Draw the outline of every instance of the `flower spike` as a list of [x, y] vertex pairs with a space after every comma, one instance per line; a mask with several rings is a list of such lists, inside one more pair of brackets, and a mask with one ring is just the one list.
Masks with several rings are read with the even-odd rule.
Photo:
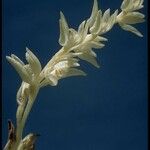
[[52, 86], [56, 86], [61, 79], [73, 76], [86, 76], [86, 73], [80, 69], [80, 61], [82, 60], [87, 62], [98, 68], [100, 67], [97, 61], [97, 55], [94, 49], [100, 49], [104, 47], [107, 40], [108, 39], [102, 36], [102, 35], [110, 30], [115, 24], [119, 24], [122, 29], [133, 33], [141, 37], [143, 36], [136, 28], [131, 25], [144, 22], [144, 14], [137, 11], [143, 7], [143, 0], [123, 0], [121, 7], [121, 11], [118, 15], [118, 10], [115, 10], [112, 15], [109, 8], [104, 12], [98, 9], [98, 4], [97, 0], [94, 0], [91, 16], [83, 21], [79, 26], [77, 30], [69, 27], [65, 17], [61, 11], [60, 14], [59, 24], [60, 30], [59, 43], [62, 47], [48, 62], [42, 70], [41, 64], [38, 58], [27, 47], [25, 57], [27, 62], [26, 64], [17, 57], [16, 55], [6, 56], [6, 58], [8, 61], [15, 69], [21, 78], [22, 82], [20, 87], [16, 95], [18, 106], [16, 114], [16, 129], [13, 125], [11, 121], [9, 121], [9, 132], [8, 141], [4, 149], [5, 150], [35, 150], [35, 142], [37, 138], [37, 134], [30, 133], [24, 138], [22, 137], [23, 133], [23, 130], [29, 114], [35, 101], [40, 88], [44, 87], [48, 85]]
[[135, 34], [140, 37], [144, 37], [143, 36], [135, 27], [131, 26], [131, 24], [135, 24], [144, 22], [145, 21], [144, 19], [145, 15], [141, 13], [136, 11], [138, 10], [142, 8], [143, 8], [143, 0], [124, 0], [122, 3], [121, 7], [122, 11], [117, 17], [117, 21], [122, 29], [128, 31], [129, 31]]

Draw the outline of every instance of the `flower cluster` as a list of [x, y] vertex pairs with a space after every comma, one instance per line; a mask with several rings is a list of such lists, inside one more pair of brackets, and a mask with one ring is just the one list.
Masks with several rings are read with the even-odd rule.
[[[36, 139], [36, 134], [31, 134], [27, 135], [23, 140], [22, 138], [22, 134], [25, 123], [33, 104], [39, 90], [41, 88], [48, 85], [55, 86], [57, 85], [60, 79], [72, 76], [84, 76], [87, 74], [80, 69], [80, 60], [86, 61], [99, 69], [99, 65], [97, 61], [97, 56], [94, 50], [103, 48], [106, 44], [102, 43], [108, 40], [102, 35], [112, 29], [113, 26], [118, 23], [124, 30], [132, 32], [142, 38], [142, 34], [135, 28], [130, 24], [134, 24], [143, 22], [145, 15], [136, 11], [143, 7], [143, 0], [124, 0], [121, 6], [121, 13], [118, 14], [118, 10], [116, 10], [111, 14], [108, 8], [103, 14], [102, 11], [98, 9], [98, 5], [97, 0], [94, 0], [94, 4], [92, 10], [91, 16], [80, 24], [77, 30], [70, 28], [65, 17], [61, 11], [60, 14], [59, 24], [60, 30], [59, 43], [62, 47], [50, 60], [43, 69], [38, 58], [26, 47], [26, 53], [25, 55], [27, 63], [26, 64], [22, 61], [15, 55], [7, 56], [6, 57], [8, 61], [15, 69], [21, 78], [22, 82], [17, 94], [16, 98], [19, 106], [18, 106], [16, 115], [17, 121], [16, 135], [15, 142], [10, 142], [10, 138], [6, 145], [6, 149], [11, 146], [11, 150], [19, 148], [17, 150], [26, 149], [34, 149], [34, 143]], [[10, 133], [15, 131], [13, 129]]]
[[88, 62], [96, 67], [100, 67], [96, 59], [97, 56], [93, 49], [99, 49], [105, 46], [102, 42], [106, 41], [108, 40], [101, 35], [107, 32], [112, 28], [115, 23], [119, 23], [120, 26], [125, 30], [131, 31], [139, 36], [143, 36], [140, 32], [129, 24], [134, 24], [139, 23], [144, 21], [144, 15], [135, 11], [142, 8], [143, 0], [124, 0], [121, 6], [122, 11], [118, 16], [118, 9], [110, 16], [110, 9], [108, 9], [103, 13], [98, 9], [98, 5], [97, 0], [94, 0], [94, 3], [91, 15], [88, 19], [83, 21], [79, 26], [77, 31], [74, 29], [69, 27], [65, 17], [61, 11], [60, 14], [60, 18], [59, 22], [60, 28], [60, 32], [59, 43], [62, 47], [52, 58], [43, 69], [43, 71], [40, 62], [36, 56], [27, 48], [26, 57], [28, 64], [24, 64], [18, 57], [12, 54], [11, 57], [7, 56], [7, 60], [11, 63], [18, 73], [23, 81], [21, 86], [18, 92], [17, 97], [18, 101], [21, 101], [21, 99], [25, 99], [31, 91], [30, 88], [34, 86], [41, 88], [47, 85], [55, 86], [58, 84], [58, 80], [69, 76], [86, 75], [86, 73], [76, 67], [80, 67], [79, 60], [83, 60]]
[[47, 85], [55, 86], [58, 84], [58, 80], [69, 76], [86, 75], [86, 73], [76, 67], [80, 67], [79, 60], [83, 60], [88, 62], [96, 67], [100, 67], [96, 59], [97, 56], [93, 49], [99, 49], [105, 46], [102, 42], [106, 41], [108, 40], [101, 35], [107, 32], [112, 28], [115, 23], [119, 23], [120, 26], [125, 30], [131, 31], [139, 36], [143, 36], [140, 32], [129, 24], [134, 24], [139, 23], [144, 21], [144, 15], [135, 11], [142, 8], [143, 0], [124, 0], [121, 6], [122, 11], [118, 16], [118, 9], [110, 16], [110, 9], [108, 9], [103, 13], [98, 9], [98, 5], [97, 0], [94, 0], [94, 3], [91, 15], [88, 19], [83, 21], [79, 26], [77, 31], [74, 29], [69, 27], [65, 17], [61, 11], [60, 14], [60, 18], [59, 22], [60, 28], [60, 32], [59, 43], [62, 47], [52, 58], [42, 70], [40, 62], [36, 56], [27, 48], [26, 56], [27, 64], [25, 64], [16, 56], [12, 54], [11, 57], [7, 56], [7, 60], [11, 63], [18, 73], [23, 81], [21, 86], [18, 92], [17, 97], [18, 102], [27, 97], [31, 91], [31, 87], [37, 87], [41, 88]]
[[41, 71], [41, 64], [37, 57], [27, 48], [26, 49], [26, 59], [28, 63], [26, 64], [22, 61], [15, 55], [13, 54], [10, 56], [6, 56], [6, 57], [9, 62], [15, 69], [18, 73], [22, 80], [22, 82], [21, 86], [18, 91], [17, 96], [17, 100], [18, 104], [21, 104], [25, 102], [28, 97], [28, 96], [33, 94], [33, 90], [32, 87], [38, 87], [39, 85], [39, 81], [38, 83], [39, 77], [39, 75]]
[[99, 49], [104, 47], [103, 41], [107, 41], [107, 39], [101, 36], [103, 34], [111, 29], [114, 24], [115, 24], [118, 12], [117, 10], [113, 13], [115, 14], [110, 15], [110, 9], [106, 10], [103, 15], [101, 10], [98, 10], [98, 7], [97, 0], [94, 0], [94, 3], [91, 15], [88, 19], [83, 21], [79, 26], [77, 31], [74, 29], [69, 27], [65, 17], [61, 11], [60, 14], [60, 18], [59, 22], [60, 28], [60, 32], [59, 43], [62, 47], [62, 49], [51, 59], [43, 70], [41, 74], [41, 75], [45, 77], [42, 82], [42, 86], [44, 86], [48, 83], [48, 79], [50, 84], [54, 86], [57, 85], [58, 80], [65, 77], [80, 75], [87, 75], [81, 70], [77, 69], [78, 65], [80, 67], [79, 60], [83, 60], [88, 62], [95, 66], [95, 67], [99, 67], [99, 66], [96, 59], [97, 56], [93, 49]]
[[141, 13], [136, 11], [138, 10], [142, 8], [143, 8], [143, 4], [144, 0], [124, 0], [121, 6], [121, 8], [122, 12], [117, 16], [117, 21], [122, 28], [123, 29], [127, 31], [129, 31], [141, 37], [143, 36], [136, 28], [131, 25], [131, 24], [135, 24], [144, 22], [145, 21], [144, 19], [145, 15]]

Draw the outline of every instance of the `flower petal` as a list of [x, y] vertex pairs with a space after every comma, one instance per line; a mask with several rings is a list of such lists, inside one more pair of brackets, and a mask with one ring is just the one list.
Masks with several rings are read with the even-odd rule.
[[73, 76], [86, 76], [86, 73], [81, 70], [74, 68], [69, 68], [64, 75], [63, 78]]
[[78, 32], [81, 36], [82, 35], [84, 31], [85, 23], [86, 21], [85, 20], [79, 25]]
[[121, 22], [127, 24], [132, 24], [141, 23], [145, 21], [144, 19], [144, 15], [142, 13], [136, 12], [130, 12], [132, 13], [128, 13], [121, 18]]
[[98, 32], [98, 34], [103, 34], [109, 31], [113, 26], [116, 22], [117, 14], [118, 14], [118, 10], [116, 10], [110, 17], [110, 9], [107, 9], [104, 13], [102, 20], [102, 22]]
[[131, 0], [124, 0], [121, 5], [121, 10], [127, 9], [127, 8], [129, 5]]
[[101, 36], [98, 36], [93, 40], [97, 42], [104, 41], [108, 41], [108, 39]]
[[94, 2], [91, 15], [87, 22], [88, 22], [89, 26], [92, 27], [95, 21], [96, 15], [97, 17], [98, 9], [98, 4], [97, 0], [94, 0]]
[[54, 75], [50, 74], [45, 78], [47, 79], [49, 84], [52, 86], [56, 86], [58, 84], [58, 80]]
[[23, 65], [19, 62], [17, 61], [13, 58], [9, 56], [6, 56], [6, 58], [8, 61], [15, 69], [20, 76], [22, 80], [30, 84], [31, 84], [32, 81], [26, 70]]
[[90, 63], [96, 67], [99, 68], [100, 67], [97, 62], [96, 58], [94, 57], [92, 53], [86, 53], [88, 52], [84, 53], [83, 54], [79, 56], [79, 58], [86, 61]]
[[59, 23], [60, 27], [60, 31], [59, 44], [63, 46], [65, 46], [66, 45], [68, 41], [68, 37], [69, 31], [68, 25], [66, 20], [65, 17], [61, 11], [60, 13], [60, 18]]
[[142, 5], [144, 0], [125, 0], [122, 2], [121, 9], [122, 10], [126, 12], [129, 12], [141, 9], [142, 7], [143, 9], [143, 5]]
[[104, 13], [102, 19], [103, 22], [107, 22], [109, 20], [110, 16], [110, 9], [107, 9]]
[[90, 43], [91, 48], [99, 49], [104, 47], [105, 45], [101, 43], [93, 41]]
[[81, 39], [80, 40], [81, 43], [85, 38], [87, 35], [89, 26], [88, 22], [84, 21], [80, 24], [80, 25], [78, 29], [78, 33]]
[[27, 48], [26, 49], [27, 53], [26, 51], [26, 59], [30, 66], [32, 70], [35, 75], [39, 75], [39, 72], [40, 74], [42, 67], [41, 69], [41, 64], [37, 57]]
[[54, 66], [54, 70], [60, 70], [71, 67], [77, 67], [81, 65], [78, 63], [78, 59], [74, 58], [68, 58], [70, 59], [63, 60], [59, 62]]
[[93, 25], [90, 29], [90, 32], [93, 34], [97, 34], [98, 31], [100, 27], [101, 17], [102, 13], [101, 10], [99, 10], [96, 17], [95, 21]]
[[12, 59], [13, 58], [21, 64], [24, 65], [26, 65], [22, 62], [24, 61], [19, 60], [21, 59], [16, 56], [17, 55], [11, 54]]
[[111, 29], [116, 22], [116, 19], [118, 14], [118, 10], [116, 10], [111, 16], [109, 20], [108, 26], [107, 29], [108, 27], [107, 31]]
[[140, 37], [143, 37], [143, 35], [134, 27], [130, 25], [124, 24], [120, 24], [121, 28], [127, 31], [129, 31], [135, 34]]

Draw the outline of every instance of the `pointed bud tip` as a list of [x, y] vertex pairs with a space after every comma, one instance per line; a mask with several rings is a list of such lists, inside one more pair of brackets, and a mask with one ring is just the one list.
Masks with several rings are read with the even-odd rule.
[[142, 33], [141, 35], [140, 33], [139, 37], [143, 37]]
[[6, 56], [6, 58], [9, 62], [12, 58], [10, 56]]
[[63, 18], [64, 16], [63, 12], [61, 10], [60, 12], [60, 17]]
[[27, 52], [30, 51], [28, 47], [26, 47], [26, 50]]
[[98, 6], [98, 1], [96, 0], [94, 0], [94, 6]]

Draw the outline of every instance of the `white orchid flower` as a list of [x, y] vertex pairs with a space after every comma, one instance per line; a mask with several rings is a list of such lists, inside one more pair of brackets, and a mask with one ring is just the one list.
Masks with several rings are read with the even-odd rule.
[[28, 64], [25, 65], [17, 56], [13, 54], [10, 56], [6, 56], [7, 59], [12, 66], [13, 66], [20, 76], [22, 80], [23, 81], [31, 85], [34, 84], [36, 84], [36, 78], [39, 74], [41, 71], [41, 66], [40, 62], [36, 56], [27, 48], [26, 49], [26, 59], [28, 63]]
[[75, 68], [75, 67], [79, 67], [80, 65], [78, 61], [80, 60], [75, 57], [81, 54], [79, 53], [75, 53], [71, 52], [67, 54], [66, 54], [63, 56], [59, 56], [55, 58], [55, 62], [57, 62], [50, 66], [49, 65], [47, 66], [43, 69], [43, 73], [42, 75], [44, 78], [40, 84], [41, 84], [41, 88], [43, 86], [45, 86], [49, 84], [52, 86], [56, 86], [58, 82], [59, 79], [60, 81], [60, 79], [72, 76], [82, 76], [86, 75], [83, 71]]
[[138, 10], [144, 7], [143, 4], [144, 0], [125, 0], [122, 2], [121, 9], [121, 10], [127, 12], [131, 12], [137, 10]]
[[110, 13], [110, 9], [107, 9], [102, 15], [102, 11], [98, 9], [98, 5], [97, 0], [94, 0], [94, 2], [92, 12], [90, 17], [87, 21], [89, 25], [90, 29], [90, 33], [93, 34], [99, 35], [103, 34], [107, 32], [112, 28], [116, 21], [117, 13], [118, 15], [118, 10], [116, 10], [111, 16]]
[[138, 35], [142, 36], [136, 29], [128, 24], [133, 24], [143, 22], [144, 15], [138, 12], [132, 12], [141, 8], [142, 8], [143, 0], [124, 0], [121, 6], [122, 11], [118, 16], [118, 9], [110, 16], [110, 9], [107, 9], [102, 15], [102, 11], [98, 9], [98, 5], [97, 0], [94, 0], [93, 8], [91, 15], [89, 19], [83, 21], [79, 26], [77, 31], [69, 27], [65, 17], [61, 11], [60, 14], [60, 21], [59, 19], [60, 31], [59, 44], [64, 47], [54, 56], [42, 70], [40, 62], [36, 56], [27, 48], [26, 56], [27, 64], [25, 64], [16, 56], [12, 54], [11, 57], [7, 55], [7, 60], [12, 64], [20, 76], [23, 82], [19, 91], [18, 90], [18, 95], [22, 95], [21, 99], [27, 97], [27, 90], [30, 94], [29, 90], [30, 86], [36, 86], [40, 88], [47, 85], [56, 86], [59, 80], [66, 77], [80, 75], [85, 75], [84, 72], [76, 68], [80, 66], [79, 61], [80, 59], [86, 61], [90, 63], [96, 67], [100, 67], [99, 66], [96, 59], [97, 56], [93, 49], [102, 49], [105, 45], [101, 42], [107, 41], [107, 39], [101, 36], [103, 34], [109, 31], [117, 21], [123, 29], [133, 32]]
[[18, 104], [24, 104], [29, 95], [32, 95], [33, 91], [32, 89], [31, 91], [31, 87], [38, 87], [39, 85], [39, 81], [38, 77], [41, 71], [41, 66], [40, 62], [36, 56], [27, 48], [26, 49], [26, 59], [28, 63], [29, 64], [24, 64], [17, 56], [13, 54], [10, 56], [6, 56], [6, 57], [8, 61], [15, 69], [21, 78], [23, 82], [22, 82], [21, 86], [18, 91], [17, 94], [17, 100]]
[[143, 9], [143, 0], [124, 0], [121, 6], [122, 11], [117, 17], [117, 21], [121, 27], [123, 29], [127, 31], [129, 31], [141, 37], [143, 36], [136, 28], [131, 25], [131, 24], [135, 24], [144, 22], [145, 21], [144, 19], [145, 15], [141, 13], [136, 11], [137, 10], [141, 9], [142, 7]]
[[100, 10], [97, 12], [95, 21], [93, 25], [91, 26], [90, 31], [92, 34], [100, 35], [105, 33], [109, 31], [113, 26], [116, 22], [116, 18], [118, 13], [118, 10], [116, 10], [111, 16], [110, 13], [110, 9], [107, 9], [104, 13], [103, 15], [101, 10]]

